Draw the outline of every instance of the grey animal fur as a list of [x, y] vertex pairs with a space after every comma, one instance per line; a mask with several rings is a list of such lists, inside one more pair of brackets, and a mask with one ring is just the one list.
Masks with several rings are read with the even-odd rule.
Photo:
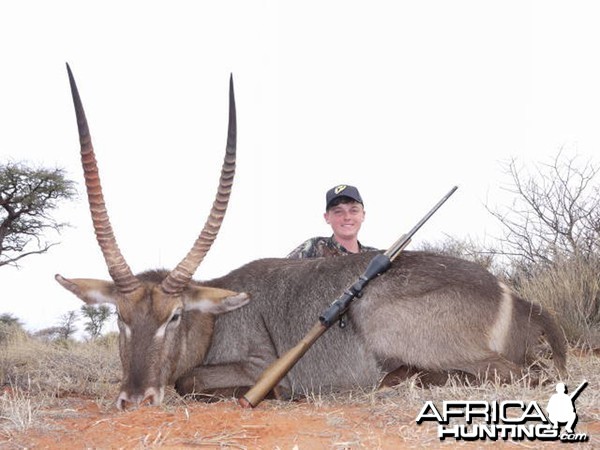
[[[554, 319], [538, 305], [530, 303], [509, 292], [496, 278], [475, 263], [438, 254], [404, 251], [387, 272], [372, 282], [350, 309], [347, 329], [332, 327], [307, 353], [282, 381], [283, 389], [304, 392], [348, 389], [356, 386], [374, 387], [384, 374], [404, 365], [430, 370], [459, 370], [478, 376], [490, 370], [506, 380], [526, 365], [539, 338], [544, 335], [552, 348], [554, 364], [561, 374], [565, 374], [566, 360], [565, 340]], [[275, 359], [297, 343], [316, 321], [319, 315], [365, 268], [374, 254], [367, 253], [340, 258], [305, 260], [266, 259], [252, 262], [221, 278], [201, 284], [249, 293], [251, 300], [248, 305], [217, 318], [210, 348], [204, 359], [189, 372], [178, 378], [177, 385], [181, 393], [253, 385], [264, 369]]]

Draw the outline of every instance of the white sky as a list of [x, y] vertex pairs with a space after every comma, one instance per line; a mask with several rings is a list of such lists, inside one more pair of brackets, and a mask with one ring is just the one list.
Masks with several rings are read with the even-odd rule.
[[203, 280], [217, 276], [259, 257], [283, 256], [308, 237], [331, 234], [322, 218], [325, 191], [338, 182], [358, 185], [365, 200], [367, 219], [361, 233], [361, 242], [386, 249], [456, 183], [461, 189], [420, 232], [417, 240], [440, 241], [445, 236], [486, 238], [497, 229], [484, 204], [508, 203], [497, 187], [506, 180], [499, 163], [515, 156], [524, 162], [549, 161], [561, 148], [589, 159], [600, 147], [600, 67], [597, 62], [600, 33], [597, 1], [306, 1], [298, 2], [254, 1], [195, 1], [25, 1], [0, 3], [0, 162], [10, 159], [66, 168], [81, 190], [81, 199], [61, 208], [57, 216], [73, 225], [59, 236], [61, 244], [45, 255], [25, 258], [20, 269], [0, 267], [0, 311], [16, 314], [31, 331], [55, 324], [63, 313], [81, 307], [81, 302], [54, 282], [54, 276], [107, 278], [107, 270], [94, 238], [83, 189], [76, 124], [64, 64], [71, 63], [87, 113], [110, 214], [121, 249], [134, 271], [176, 265], [197, 237], [212, 203], [226, 141], [228, 77], [234, 74], [238, 112], [238, 170], [229, 211], [217, 242], [196, 275]]

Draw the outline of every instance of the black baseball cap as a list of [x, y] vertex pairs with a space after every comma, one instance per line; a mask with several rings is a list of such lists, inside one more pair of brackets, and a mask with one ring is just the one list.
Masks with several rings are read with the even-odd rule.
[[326, 210], [329, 209], [331, 203], [335, 200], [341, 197], [347, 197], [359, 203], [364, 205], [362, 198], [357, 188], [349, 185], [342, 184], [334, 187], [327, 191], [326, 196]]

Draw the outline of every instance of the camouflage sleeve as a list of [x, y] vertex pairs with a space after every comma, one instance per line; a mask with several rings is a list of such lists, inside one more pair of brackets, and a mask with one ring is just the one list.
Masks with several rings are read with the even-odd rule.
[[301, 244], [289, 253], [285, 258], [292, 259], [297, 259], [310, 258], [315, 257], [314, 252], [315, 247], [314, 242], [314, 238], [306, 241]]
[[361, 252], [376, 251], [382, 251], [382, 250], [377, 248], [366, 246], [361, 246]]

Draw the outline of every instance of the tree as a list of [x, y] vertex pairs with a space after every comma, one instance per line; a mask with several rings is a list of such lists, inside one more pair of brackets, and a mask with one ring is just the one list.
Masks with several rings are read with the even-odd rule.
[[25, 333], [22, 322], [15, 316], [11, 313], [2, 313], [0, 316], [0, 343], [4, 341], [11, 335], [17, 332]]
[[0, 314], [0, 324], [7, 326], [23, 327], [22, 326], [22, 324], [19, 318], [18, 318], [11, 313], [4, 313]]
[[73, 199], [76, 194], [73, 181], [66, 179], [64, 171], [59, 169], [32, 168], [23, 163], [14, 163], [10, 162], [0, 166], [0, 266], [5, 265], [18, 266], [18, 261], [29, 255], [45, 253], [57, 243], [46, 242], [42, 237], [47, 230], [59, 231], [67, 224], [59, 223], [51, 216], [51, 212], [56, 209], [60, 201]]
[[600, 190], [594, 182], [599, 169], [589, 161], [580, 164], [576, 157], [565, 158], [560, 151], [551, 164], [538, 164], [533, 175], [521, 168], [513, 158], [507, 165], [507, 172], [511, 179], [510, 185], [504, 188], [515, 196], [511, 206], [502, 210], [493, 210], [488, 207], [488, 211], [500, 221], [505, 234], [500, 238], [501, 248], [497, 252], [510, 258], [513, 264], [526, 271], [529, 266], [548, 266], [558, 259], [573, 256], [585, 258], [592, 257], [600, 251]]
[[95, 306], [89, 305], [84, 305], [81, 307], [82, 315], [88, 320], [84, 325], [84, 329], [88, 334], [91, 340], [94, 340], [101, 335], [102, 329], [112, 313], [111, 309], [106, 305]]
[[75, 323], [78, 317], [77, 311], [69, 311], [60, 317], [58, 325], [42, 329], [36, 332], [34, 336], [51, 341], [68, 341], [77, 330], [76, 324]]
[[59, 339], [63, 340], [67, 340], [77, 331], [76, 322], [78, 315], [77, 311], [72, 310], [64, 314], [60, 318], [57, 334]]
[[59, 339], [60, 327], [56, 326], [51, 327], [47, 327], [37, 331], [32, 335], [37, 338], [47, 341], [55, 341]]

